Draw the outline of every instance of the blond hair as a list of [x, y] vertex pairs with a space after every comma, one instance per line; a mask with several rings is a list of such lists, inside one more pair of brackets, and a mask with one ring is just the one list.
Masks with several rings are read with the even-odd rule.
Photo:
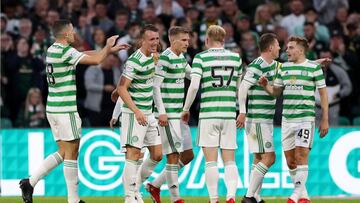
[[33, 94], [38, 94], [40, 97], [40, 104], [39, 104], [42, 112], [44, 109], [44, 105], [42, 103], [42, 94], [40, 89], [38, 88], [30, 88], [27, 94], [27, 96], [25, 102], [25, 108], [24, 112], [25, 118], [27, 118], [29, 114], [29, 111], [30, 99]]
[[211, 25], [208, 29], [206, 34], [207, 36], [210, 40], [219, 42], [224, 43], [226, 32], [221, 26], [215, 25]]

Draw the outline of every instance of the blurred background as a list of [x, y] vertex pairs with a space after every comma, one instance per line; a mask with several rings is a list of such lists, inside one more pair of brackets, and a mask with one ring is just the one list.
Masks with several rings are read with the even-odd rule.
[[[204, 49], [204, 39], [207, 27], [214, 24], [220, 25], [227, 31], [225, 47], [241, 54], [244, 68], [260, 54], [256, 44], [260, 35], [267, 32], [272, 32], [276, 34], [282, 48], [279, 61], [287, 61], [285, 47], [287, 38], [292, 35], [306, 36], [311, 46], [307, 53], [307, 58], [313, 60], [323, 57], [332, 58], [332, 63], [324, 69], [329, 92], [330, 110], [330, 126], [343, 126], [360, 125], [360, 13], [360, 1], [356, 0], [216, 0], [212, 1], [208, 0], [1, 0], [1, 95], [0, 99], [2, 128], [38, 128], [49, 127], [45, 114], [47, 86], [44, 62], [47, 48], [55, 41], [50, 28], [56, 20], [64, 18], [71, 20], [77, 32], [74, 47], [80, 51], [102, 49], [108, 36], [121, 35], [121, 41], [133, 45], [132, 49], [110, 56], [100, 65], [101, 71], [91, 71], [90, 66], [78, 65], [76, 75], [78, 110], [83, 121], [83, 127], [107, 127], [115, 104], [110, 101], [111, 91], [115, 89], [125, 61], [134, 50], [141, 26], [147, 23], [155, 24], [159, 28], [161, 35], [161, 44], [164, 50], [169, 46], [167, 31], [170, 26], [175, 25], [186, 26], [192, 30], [190, 46], [186, 55], [187, 60], [191, 65], [194, 55]], [[191, 109], [192, 115], [190, 125], [197, 125], [199, 106], [199, 94]], [[275, 124], [281, 124], [281, 98], [279, 98]], [[104, 77], [103, 84], [95, 83], [99, 77]], [[94, 105], [93, 100], [100, 101]]]

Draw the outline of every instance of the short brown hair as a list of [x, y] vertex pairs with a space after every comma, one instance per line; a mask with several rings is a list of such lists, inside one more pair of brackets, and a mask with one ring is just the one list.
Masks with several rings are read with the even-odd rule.
[[71, 24], [72, 23], [68, 20], [63, 19], [61, 20], [55, 21], [53, 26], [52, 29], [53, 33], [55, 37], [59, 37], [59, 35], [65, 28]]
[[190, 34], [190, 32], [187, 28], [179, 26], [174, 26], [170, 28], [168, 32], [169, 34], [169, 36], [174, 36], [180, 34]]
[[221, 26], [215, 25], [211, 25], [208, 29], [206, 33], [207, 37], [212, 40], [215, 41], [220, 42], [224, 42], [225, 37], [226, 33], [226, 32]]
[[288, 42], [294, 41], [297, 44], [303, 47], [305, 50], [306, 51], [308, 50], [309, 46], [307, 39], [303, 37], [297, 36], [291, 36], [288, 40]]
[[158, 29], [152, 24], [145, 24], [147, 25], [143, 26], [140, 32], [140, 36], [141, 40], [143, 38], [146, 31], [149, 31], [158, 32]]
[[260, 52], [263, 52], [267, 50], [270, 46], [277, 38], [275, 34], [271, 33], [266, 33], [262, 35], [261, 35], [259, 43], [259, 46]]

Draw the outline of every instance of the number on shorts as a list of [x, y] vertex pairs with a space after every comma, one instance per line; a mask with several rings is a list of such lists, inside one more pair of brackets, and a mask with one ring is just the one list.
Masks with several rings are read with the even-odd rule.
[[308, 129], [300, 129], [299, 133], [298, 131], [298, 135], [301, 139], [303, 136], [304, 139], [308, 139], [310, 135], [310, 130]]
[[217, 69], [220, 70], [228, 71], [229, 70], [231, 71], [227, 81], [226, 83], [226, 87], [228, 87], [230, 84], [231, 83], [234, 71], [234, 67], [226, 66], [213, 66], [215, 67], [211, 67], [211, 74], [212, 78], [217, 79], [219, 79], [218, 83], [212, 83], [212, 86], [216, 88], [219, 87], [223, 87], [224, 85], [224, 76], [220, 75], [217, 75], [215, 72]]
[[47, 79], [49, 84], [54, 85], [55, 83], [55, 78], [53, 74], [53, 65], [51, 64], [47, 64], [46, 69], [47, 75]]

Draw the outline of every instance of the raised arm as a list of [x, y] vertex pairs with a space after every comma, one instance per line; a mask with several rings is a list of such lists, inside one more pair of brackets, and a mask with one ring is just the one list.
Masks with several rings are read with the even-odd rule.
[[126, 44], [117, 44], [114, 46], [118, 37], [119, 36], [115, 35], [107, 39], [105, 47], [102, 50], [98, 51], [88, 51], [84, 52], [83, 51], [84, 55], [80, 60], [79, 63], [82, 64], [91, 65], [95, 65], [99, 64], [105, 59], [108, 54], [117, 52], [124, 49], [128, 49], [130, 46]]

